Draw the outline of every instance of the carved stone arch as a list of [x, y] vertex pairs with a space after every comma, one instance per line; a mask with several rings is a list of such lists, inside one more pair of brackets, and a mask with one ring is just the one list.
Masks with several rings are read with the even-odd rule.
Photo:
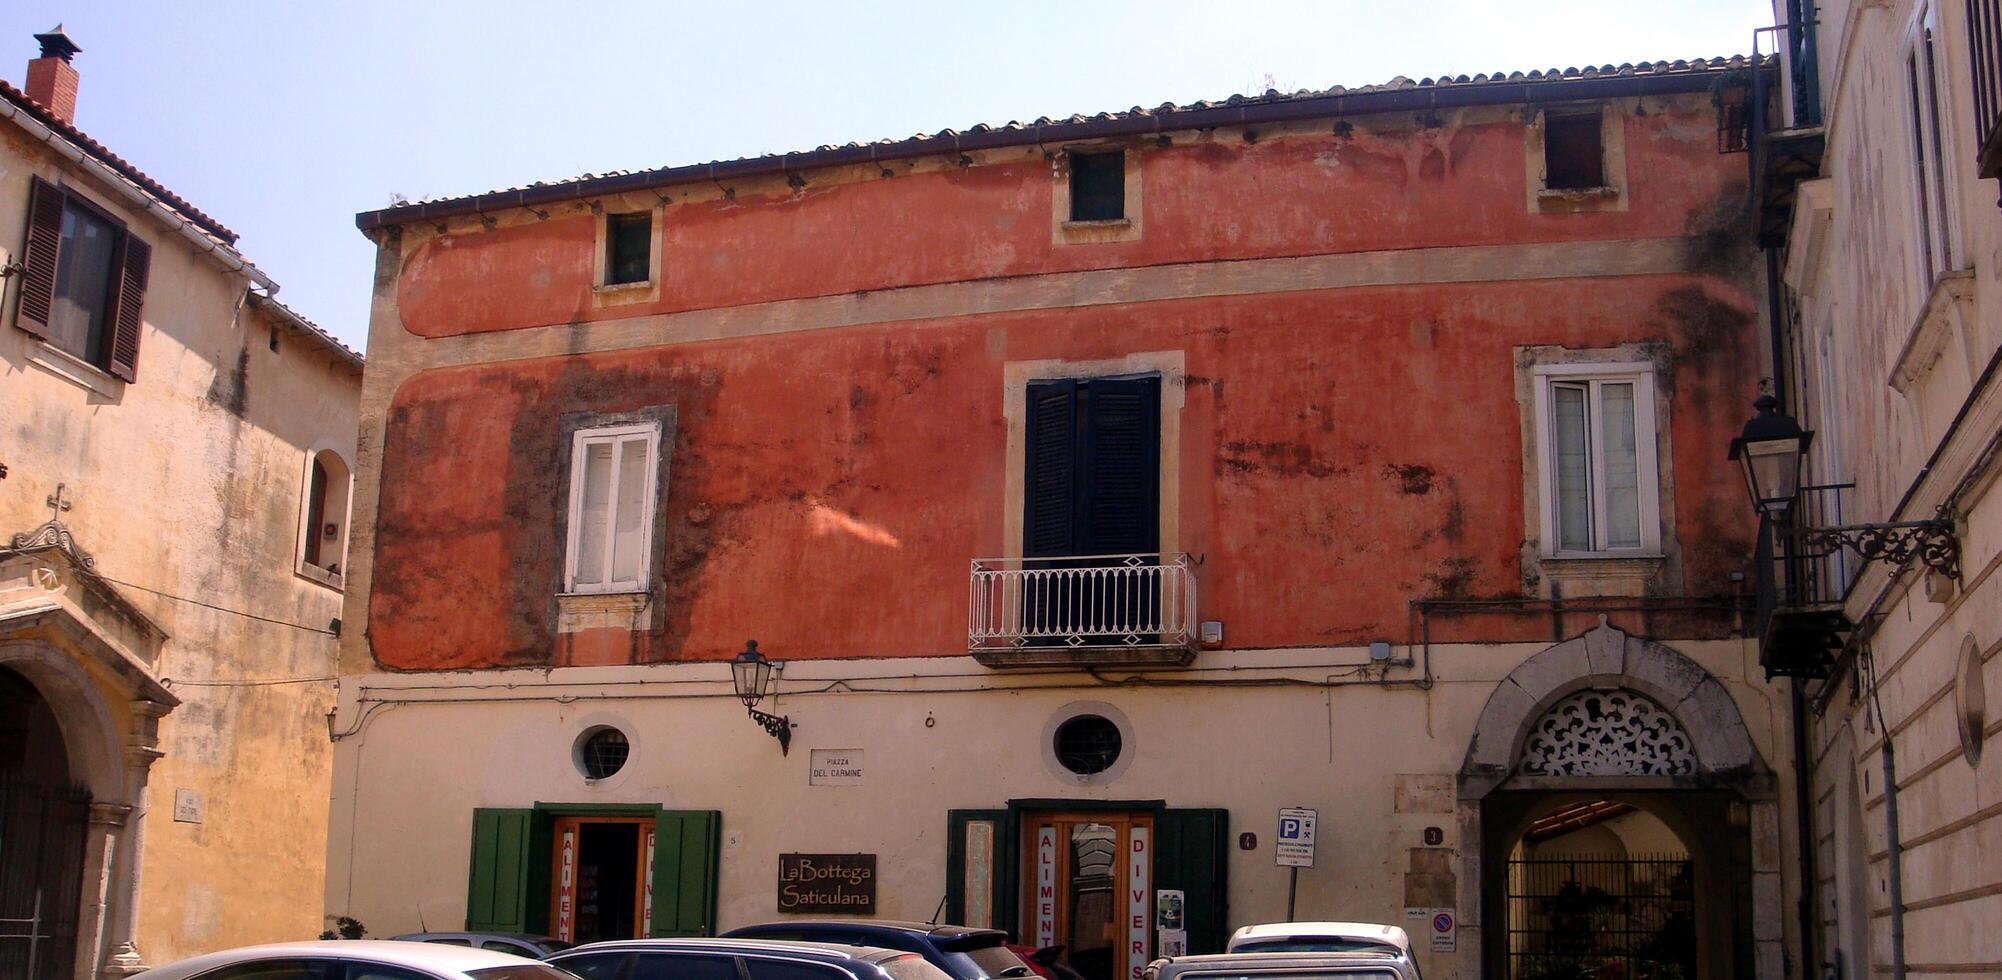
[[87, 786], [96, 802], [127, 803], [122, 730], [100, 689], [76, 661], [56, 650], [34, 640], [0, 640], [0, 665], [13, 670], [28, 680], [52, 709], [62, 736], [72, 778]]
[[1528, 658], [1497, 685], [1482, 710], [1460, 772], [1460, 798], [1479, 799], [1516, 774], [1530, 731], [1564, 700], [1582, 691], [1629, 691], [1642, 696], [1685, 733], [1695, 762], [1693, 772], [1672, 777], [1695, 785], [1728, 786], [1757, 797], [1770, 793], [1770, 774], [1736, 705], [1726, 688], [1697, 663], [1665, 644], [1631, 636], [1604, 622], [1598, 627]]

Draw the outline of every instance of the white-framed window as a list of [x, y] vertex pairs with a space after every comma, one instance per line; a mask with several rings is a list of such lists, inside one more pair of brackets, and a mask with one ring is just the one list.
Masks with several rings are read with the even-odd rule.
[[1543, 364], [1535, 367], [1535, 404], [1543, 554], [1550, 556], [1648, 556], [1661, 554], [1658, 467], [1653, 364], [1642, 362]]
[[656, 492], [659, 424], [646, 422], [578, 430], [573, 436], [565, 572], [566, 593], [644, 592], [649, 575]]
[[303, 576], [335, 588], [341, 588], [347, 549], [349, 509], [352, 481], [350, 469], [339, 453], [330, 448], [316, 448], [306, 456], [305, 479], [301, 500], [296, 571]]
[[1915, 168], [1920, 264], [1924, 282], [1929, 286], [1940, 274], [1958, 268], [1947, 152], [1952, 145], [1950, 103], [1943, 96], [1945, 67], [1940, 61], [1938, 10], [1934, 2], [1921, 3], [1907, 48], [1905, 65], [1911, 148]]

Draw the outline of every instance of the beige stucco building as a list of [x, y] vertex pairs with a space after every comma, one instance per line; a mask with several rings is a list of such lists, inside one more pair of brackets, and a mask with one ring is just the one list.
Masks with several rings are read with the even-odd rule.
[[0, 976], [42, 979], [115, 976], [192, 954], [247, 942], [316, 937], [320, 931], [329, 751], [327, 736], [361, 356], [271, 298], [277, 285], [243, 258], [233, 233], [75, 128], [76, 47], [58, 31], [40, 36], [45, 54], [30, 66], [27, 91], [0, 84], [0, 469]]
[[1889, 540], [1918, 550], [1869, 558], [1827, 539], [1797, 538], [1790, 570], [1782, 536], [1776, 579], [1780, 622], [1822, 621], [1825, 642], [1797, 645], [1801, 635], [1768, 638], [1768, 658], [1797, 656], [1810, 759], [1812, 905], [1802, 910], [1815, 959], [1828, 976], [2002, 974], [2002, 766], [1983, 752], [2002, 726], [1990, 694], [2002, 681], [2002, 586], [1992, 579], [2002, 560], [2002, 499], [1993, 494], [2002, 428], [2002, 219], [1995, 176], [2002, 170], [2002, 5], [1992, 0], [1824, 0], [1812, 27], [1797, 12], [1783, 41], [1790, 54], [1789, 93], [1766, 137], [1766, 239], [1783, 278], [1779, 387], [1787, 411], [1812, 433], [1795, 524], [1820, 528], [1894, 523]]

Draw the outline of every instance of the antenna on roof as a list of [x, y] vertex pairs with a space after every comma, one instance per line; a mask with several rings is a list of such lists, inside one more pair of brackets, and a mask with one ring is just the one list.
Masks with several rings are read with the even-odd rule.
[[425, 922], [422, 910], [422, 903], [420, 901], [416, 903], [418, 916], [420, 921], [420, 932], [429, 932], [428, 927]]
[[937, 925], [942, 914], [947, 900], [946, 896], [942, 895], [941, 899], [933, 915], [930, 919], [927, 924], [933, 926]]

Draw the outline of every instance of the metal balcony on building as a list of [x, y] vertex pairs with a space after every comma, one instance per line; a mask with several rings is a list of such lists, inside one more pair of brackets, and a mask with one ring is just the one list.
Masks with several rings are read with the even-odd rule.
[[1968, 0], [1967, 13], [1976, 117], [1979, 176], [1983, 178], [2002, 177], [2002, 0]]
[[1826, 677], [1853, 627], [1844, 612], [1843, 601], [1861, 563], [1855, 557], [1798, 529], [1843, 526], [1841, 492], [1854, 488], [1852, 483], [1801, 487], [1794, 509], [1782, 523], [1769, 519], [1761, 525], [1756, 562], [1756, 609], [1761, 661], [1769, 678], [1786, 675], [1814, 679]]
[[1192, 661], [1197, 637], [1197, 590], [1192, 559], [1186, 552], [1043, 558], [996, 558], [972, 560], [970, 579], [968, 651], [977, 661], [992, 667], [1055, 666], [1182, 666]]

